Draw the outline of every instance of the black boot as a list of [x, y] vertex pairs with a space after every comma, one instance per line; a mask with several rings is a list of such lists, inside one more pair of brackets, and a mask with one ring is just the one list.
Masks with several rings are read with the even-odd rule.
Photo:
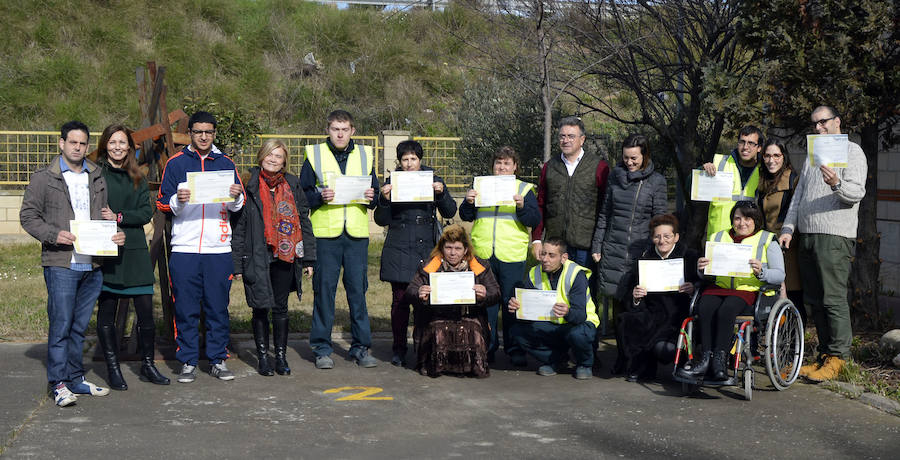
[[288, 324], [289, 318], [285, 317], [283, 318], [273, 318], [273, 333], [275, 356], [275, 372], [281, 375], [290, 375], [291, 371], [286, 360], [286, 351], [288, 332]]
[[268, 355], [269, 331], [268, 318], [264, 317], [259, 318], [254, 316], [251, 321], [254, 339], [257, 351], [258, 363], [258, 374], [265, 376], [272, 376], [274, 373]]
[[728, 378], [726, 370], [726, 352], [723, 350], [719, 350], [714, 353], [710, 371], [710, 380], [717, 382], [722, 382], [727, 380]]
[[159, 385], [170, 385], [170, 379], [164, 376], [159, 372], [154, 363], [155, 349], [155, 327], [138, 327], [142, 359], [142, 363], [140, 371], [140, 377], [141, 381], [149, 382]]
[[117, 357], [117, 352], [119, 344], [116, 338], [115, 326], [99, 326], [97, 330], [98, 338], [106, 363], [108, 372], [108, 383], [110, 387], [115, 390], [127, 390], [127, 385], [121, 372], [119, 363]]
[[709, 367], [712, 356], [712, 351], [706, 351], [699, 356], [688, 362], [683, 367], [678, 369], [677, 374], [679, 376], [686, 379], [699, 380], [703, 379]]

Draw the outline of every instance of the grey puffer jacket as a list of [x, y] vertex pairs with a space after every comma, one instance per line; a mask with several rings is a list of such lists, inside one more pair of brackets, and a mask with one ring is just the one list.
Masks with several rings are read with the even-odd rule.
[[661, 174], [654, 172], [654, 166], [651, 161], [645, 169], [631, 172], [620, 162], [611, 172], [603, 205], [597, 221], [592, 241], [591, 253], [600, 253], [602, 257], [600, 263], [599, 278], [604, 294], [622, 299], [626, 296], [629, 286], [620, 283], [632, 268], [633, 260], [638, 259], [646, 246], [649, 233], [648, 224], [653, 216], [666, 213], [668, 209], [666, 180]]

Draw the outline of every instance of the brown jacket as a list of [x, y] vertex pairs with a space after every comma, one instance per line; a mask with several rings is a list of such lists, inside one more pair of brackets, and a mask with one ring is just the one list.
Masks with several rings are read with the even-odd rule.
[[[758, 196], [759, 206], [765, 218], [765, 229], [777, 235], [780, 233], [799, 179], [798, 175], [792, 170], [788, 170], [783, 174], [778, 182], [774, 184], [771, 190], [758, 190]], [[785, 264], [785, 285], [788, 291], [801, 290], [798, 268], [796, 244], [792, 244], [784, 254]]]
[[[56, 244], [57, 236], [60, 231], [69, 229], [69, 221], [75, 219], [67, 185], [62, 175], [60, 165], [60, 156], [57, 156], [47, 165], [33, 173], [25, 192], [20, 213], [20, 223], [28, 233], [42, 243], [41, 264], [45, 266], [70, 267], [73, 246]], [[107, 206], [107, 186], [100, 169], [95, 163], [85, 160], [89, 176], [89, 185], [91, 198], [90, 207], [91, 219], [101, 220], [101, 209]], [[99, 261], [95, 258], [92, 262], [95, 269], [99, 267]]]

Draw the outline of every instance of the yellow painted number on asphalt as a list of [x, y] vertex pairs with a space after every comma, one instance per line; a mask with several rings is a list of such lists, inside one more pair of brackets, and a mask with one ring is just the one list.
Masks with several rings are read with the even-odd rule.
[[378, 396], [380, 397], [371, 396], [380, 393], [384, 390], [379, 387], [355, 386], [346, 386], [342, 387], [329, 389], [324, 391], [325, 394], [338, 393], [345, 391], [360, 390], [360, 392], [336, 399], [335, 401], [354, 401], [365, 400], [369, 401], [378, 400], [393, 400], [393, 397], [387, 396]]

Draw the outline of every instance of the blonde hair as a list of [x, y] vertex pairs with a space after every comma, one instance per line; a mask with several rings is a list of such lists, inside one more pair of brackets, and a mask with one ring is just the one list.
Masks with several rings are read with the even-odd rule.
[[282, 170], [286, 171], [289, 163], [289, 150], [283, 141], [279, 139], [269, 139], [264, 142], [257, 153], [257, 165], [260, 166], [264, 158], [277, 148], [283, 149], [284, 153], [284, 163]]

